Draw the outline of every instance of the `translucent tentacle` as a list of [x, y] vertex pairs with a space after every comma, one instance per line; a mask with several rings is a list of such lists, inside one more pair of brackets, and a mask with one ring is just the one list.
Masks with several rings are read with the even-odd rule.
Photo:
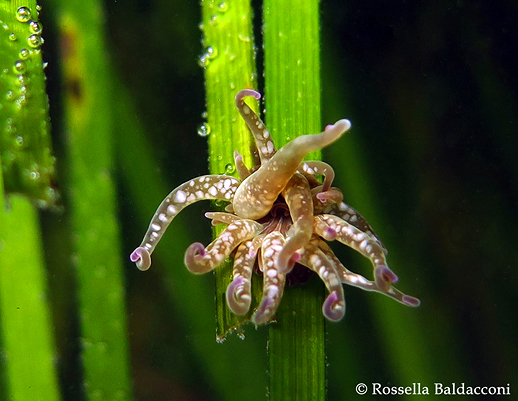
[[222, 200], [231, 201], [239, 184], [238, 179], [224, 175], [204, 175], [182, 184], [171, 192], [161, 203], [155, 213], [151, 221], [147, 231], [140, 245], [130, 256], [131, 261], [135, 262], [140, 270], [146, 270], [150, 267], [151, 261], [151, 254], [162, 237], [167, 228], [176, 215], [187, 206], [201, 200]]
[[267, 128], [261, 119], [257, 115], [244, 101], [244, 97], [250, 96], [260, 100], [261, 95], [254, 90], [244, 89], [237, 93], [235, 100], [237, 108], [253, 134], [260, 158], [261, 164], [270, 159], [276, 151], [274, 143]]
[[332, 205], [338, 205], [342, 202], [343, 196], [342, 192], [337, 188], [333, 187], [322, 193], [323, 185], [315, 188], [314, 187], [311, 191], [313, 195], [314, 213], [315, 215], [320, 214], [327, 209]]
[[323, 185], [321, 191], [324, 192], [329, 190], [334, 179], [335, 175], [333, 168], [328, 164], [324, 162], [320, 161], [305, 161], [300, 164], [298, 170], [301, 173], [312, 176], [316, 174], [322, 175], [325, 177]]
[[[324, 213], [332, 214], [337, 216], [364, 232], [372, 236], [379, 244], [383, 249], [386, 255], [388, 253], [387, 250], [379, 239], [376, 234], [372, 228], [363, 216], [353, 208], [341, 201], [336, 204], [330, 205], [330, 208], [324, 208]], [[322, 195], [318, 194], [321, 196], [326, 196]]]
[[286, 236], [286, 242], [279, 254], [276, 263], [279, 270], [286, 274], [293, 265], [290, 260], [294, 255], [297, 250], [303, 248], [309, 241], [313, 233], [313, 205], [309, 185], [306, 179], [302, 174], [295, 172], [293, 176], [282, 192], [282, 194], [287, 204], [293, 223]]
[[229, 213], [221, 212], [206, 212], [204, 216], [212, 220], [212, 225], [217, 226], [215, 225], [224, 224], [230, 224], [242, 219], [237, 216], [233, 214]]
[[263, 297], [257, 309], [252, 317], [252, 321], [257, 325], [267, 323], [274, 315], [280, 303], [284, 289], [285, 281], [285, 275], [276, 268], [275, 260], [280, 250], [286, 241], [283, 236], [279, 231], [274, 231], [264, 237], [261, 250], [261, 261], [263, 269]]
[[344, 293], [341, 281], [339, 275], [336, 270], [333, 262], [328, 259], [325, 253], [321, 250], [311, 241], [303, 250], [298, 252], [301, 256], [299, 263], [316, 272], [324, 283], [329, 292], [329, 294], [324, 303], [322, 308], [324, 316], [331, 321], [339, 321], [345, 316], [345, 304]]
[[232, 312], [238, 315], [242, 315], [248, 312], [251, 302], [251, 286], [252, 272], [256, 260], [257, 250], [261, 244], [248, 240], [240, 245], [237, 250], [234, 258], [233, 275], [233, 280], [227, 288], [226, 296], [227, 298], [227, 303]]
[[210, 271], [221, 263], [222, 263], [239, 244], [254, 237], [263, 229], [262, 225], [252, 220], [247, 220], [241, 219], [230, 224], [220, 233], [218, 237], [205, 248], [202, 243], [194, 243], [190, 245], [186, 251], [184, 260], [185, 264], [190, 271], [197, 274], [202, 274]]
[[336, 216], [323, 214], [315, 217], [314, 222], [315, 222], [314, 229], [315, 233], [325, 238], [325, 233], [330, 229], [336, 232], [336, 240], [354, 249], [370, 260], [374, 267], [383, 265], [387, 265], [385, 258], [385, 252], [375, 238], [363, 232], [351, 224]]
[[239, 175], [241, 180], [243, 180], [247, 178], [251, 173], [249, 169], [246, 166], [243, 161], [243, 157], [240, 155], [238, 151], [234, 151], [234, 157], [236, 169]]
[[257, 219], [263, 217], [270, 211], [273, 204], [283, 189], [297, 170], [302, 158], [309, 152], [323, 148], [335, 141], [350, 128], [350, 121], [343, 119], [332, 125], [326, 127], [325, 131], [318, 134], [301, 136], [294, 139], [278, 151], [255, 172], [242, 182], [237, 191], [233, 203], [233, 208], [236, 214], [244, 218]]
[[331, 262], [332, 261], [339, 276], [342, 282], [349, 285], [360, 288], [367, 291], [377, 292], [388, 296], [405, 305], [415, 307], [420, 306], [420, 301], [416, 298], [406, 295], [391, 285], [398, 279], [393, 272], [386, 266], [379, 266], [374, 269], [375, 282], [371, 281], [360, 275], [349, 270], [343, 265], [330, 248], [324, 241], [320, 240], [319, 247]]

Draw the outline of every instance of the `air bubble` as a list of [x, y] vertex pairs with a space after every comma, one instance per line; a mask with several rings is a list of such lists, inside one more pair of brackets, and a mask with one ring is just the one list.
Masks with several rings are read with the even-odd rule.
[[30, 20], [31, 16], [31, 12], [29, 8], [27, 7], [19, 7], [16, 13], [16, 17], [18, 21], [23, 22], [27, 22]]
[[29, 25], [31, 33], [36, 34], [41, 34], [42, 30], [42, 26], [39, 22], [31, 20], [29, 23]]
[[24, 48], [22, 49], [21, 49], [19, 53], [19, 57], [24, 60], [28, 59], [30, 55], [30, 51], [28, 49]]
[[43, 43], [44, 42], [42, 37], [38, 35], [34, 34], [33, 34], [29, 36], [27, 40], [30, 47], [35, 48], [39, 48]]
[[235, 167], [232, 163], [228, 163], [227, 165], [226, 163], [225, 170], [225, 174], [231, 174], [235, 172]]
[[9, 101], [15, 100], [14, 99], [14, 92], [12, 90], [8, 90], [6, 93], [5, 99]]
[[201, 116], [203, 119], [207, 119], [208, 115], [207, 111], [204, 111], [201, 115]]
[[216, 26], [218, 24], [219, 20], [218, 16], [215, 14], [210, 17], [209, 24], [212, 26]]
[[219, 12], [224, 13], [228, 10], [228, 4], [226, 2], [222, 2], [218, 4], [217, 8]]
[[26, 72], [26, 64], [25, 62], [21, 60], [18, 60], [14, 63], [13, 70], [15, 74], [22, 74]]
[[18, 147], [22, 147], [24, 144], [24, 138], [21, 136], [17, 136], [15, 139], [15, 143]]
[[9, 40], [13, 42], [17, 40], [17, 38], [16, 34], [12, 33], [9, 36]]
[[211, 129], [208, 123], [204, 123], [200, 125], [197, 130], [198, 135], [202, 137], [208, 137], [206, 136], [210, 135]]
[[211, 60], [215, 59], [217, 56], [217, 49], [211, 46], [209, 46], [205, 48], [204, 53], [200, 56], [198, 60], [198, 64], [203, 68], [207, 68]]

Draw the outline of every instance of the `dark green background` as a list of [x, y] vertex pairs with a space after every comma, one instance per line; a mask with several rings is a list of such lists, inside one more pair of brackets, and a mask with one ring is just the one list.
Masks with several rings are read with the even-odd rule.
[[[331, 123], [344, 116], [354, 124], [350, 133], [323, 153], [337, 173], [335, 184], [343, 190], [346, 200], [369, 219], [384, 242], [390, 243], [388, 262], [393, 254], [399, 265], [390, 265], [400, 278], [399, 289], [422, 300], [422, 306], [416, 310], [393, 304], [393, 300], [347, 287], [347, 315], [341, 323], [328, 323], [329, 400], [361, 398], [353, 391], [358, 382], [408, 387], [413, 381], [432, 388], [434, 382], [500, 386], [510, 383], [512, 395], [518, 393], [517, 334], [517, 179], [518, 171], [516, 61], [518, 7], [511, 1], [362, 2], [322, 1], [322, 58], [324, 123]], [[153, 144], [158, 170], [145, 173], [164, 177], [171, 189], [190, 178], [207, 173], [207, 141], [195, 134], [204, 110], [204, 80], [197, 59], [202, 50], [198, 25], [201, 20], [199, 2], [161, 0], [151, 1], [118, 0], [105, 3], [107, 39], [112, 65], [126, 87], [145, 135]], [[140, 241], [146, 227], [140, 223], [127, 187], [120, 179], [120, 216], [125, 252], [131, 359], [136, 400], [221, 399], [217, 387], [194, 351], [189, 329], [198, 316], [182, 316], [169, 293], [171, 287], [197, 300], [182, 283], [189, 274], [183, 265], [183, 253], [176, 255], [177, 265], [163, 265], [158, 257], [149, 273], [140, 273], [126, 257]], [[68, 401], [82, 398], [79, 332], [65, 216], [45, 211], [42, 216], [52, 304], [59, 352], [58, 364], [63, 394]], [[228, 347], [229, 352], [241, 352], [244, 360], [251, 358], [246, 347], [264, 347], [264, 358], [250, 362], [249, 383], [235, 383], [236, 399], [265, 400], [267, 378], [266, 355], [267, 329], [248, 327], [245, 343], [234, 336], [221, 345], [215, 343], [215, 325], [213, 320], [201, 322], [206, 331], [196, 334], [217, 347]], [[52, 7], [44, 5], [45, 48], [54, 142], [60, 174], [59, 186], [65, 188], [67, 166], [62, 163], [65, 136], [60, 127], [62, 105], [56, 27]], [[390, 341], [379, 328], [384, 307], [395, 308], [417, 324], [418, 339], [399, 332], [392, 336], [423, 352], [394, 355]], [[209, 222], [201, 215], [211, 204], [190, 206], [172, 225], [166, 235], [207, 243], [211, 240]], [[340, 258], [350, 269], [369, 276], [369, 264], [344, 247], [335, 247]], [[260, 2], [255, 1], [258, 60], [262, 61]], [[205, 283], [207, 293], [213, 291], [211, 275], [195, 278]], [[402, 363], [411, 371], [416, 362], [415, 377], [400, 374]], [[174, 270], [177, 282], [163, 276], [165, 269]], [[119, 133], [114, 142], [126, 143], [125, 133]], [[352, 144], [355, 150], [355, 158], [345, 157]], [[199, 308], [214, 309], [214, 304], [200, 304]], [[148, 199], [153, 208], [162, 200]], [[125, 166], [116, 166], [121, 177]]]

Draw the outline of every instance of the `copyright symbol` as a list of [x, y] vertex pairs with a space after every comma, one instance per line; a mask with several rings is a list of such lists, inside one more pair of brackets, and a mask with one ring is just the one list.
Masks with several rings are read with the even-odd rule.
[[356, 385], [356, 391], [358, 395], [365, 395], [367, 393], [368, 389], [367, 385], [363, 383], [360, 383]]

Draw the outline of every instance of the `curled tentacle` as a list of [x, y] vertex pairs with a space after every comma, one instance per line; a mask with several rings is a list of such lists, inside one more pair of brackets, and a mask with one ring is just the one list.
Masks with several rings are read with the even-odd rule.
[[314, 222], [314, 229], [315, 233], [323, 237], [329, 228], [336, 232], [336, 240], [354, 249], [370, 260], [374, 267], [387, 264], [385, 258], [385, 252], [375, 238], [363, 232], [344, 220], [336, 216], [323, 214], [315, 217]]
[[323, 186], [319, 186], [312, 189], [314, 209], [314, 213], [315, 215], [323, 213], [330, 206], [334, 206], [339, 204], [342, 202], [343, 196], [342, 192], [337, 188], [333, 187], [323, 193], [322, 190]]
[[293, 176], [282, 192], [282, 194], [288, 206], [293, 223], [288, 232], [286, 238], [286, 242], [279, 254], [277, 260], [277, 268], [286, 274], [290, 267], [290, 260], [297, 250], [303, 248], [309, 241], [313, 232], [313, 204], [309, 185], [306, 179], [302, 174], [295, 172]]
[[235, 178], [223, 175], [205, 175], [186, 182], [175, 189], [162, 201], [151, 220], [149, 227], [140, 245], [130, 256], [131, 261], [136, 262], [140, 270], [147, 270], [151, 264], [151, 255], [169, 225], [174, 218], [182, 209], [191, 204], [201, 200], [222, 200], [231, 201], [240, 182]]
[[257, 115], [244, 101], [244, 97], [250, 96], [260, 100], [261, 96], [256, 90], [244, 89], [237, 93], [235, 100], [237, 108], [253, 134], [259, 155], [261, 164], [270, 159], [276, 152], [275, 146], [268, 130], [263, 122]]
[[261, 260], [263, 275], [263, 297], [257, 309], [252, 317], [252, 321], [257, 325], [267, 323], [274, 315], [278, 307], [284, 290], [285, 280], [285, 275], [277, 269], [275, 261], [280, 250], [283, 246], [285, 242], [284, 236], [279, 231], [274, 231], [264, 237], [261, 249]]
[[244, 218], [257, 219], [265, 216], [271, 209], [278, 196], [297, 170], [302, 158], [309, 152], [323, 148], [335, 141], [350, 128], [350, 122], [344, 119], [337, 122], [333, 125], [326, 127], [325, 131], [318, 134], [301, 136], [294, 139], [278, 151], [255, 172], [243, 181], [237, 190], [234, 198], [233, 207], [236, 214]]
[[391, 285], [397, 281], [397, 277], [386, 265], [379, 266], [374, 269], [375, 282], [371, 281], [359, 274], [354, 273], [349, 270], [343, 265], [330, 248], [324, 241], [320, 240], [319, 247], [329, 260], [333, 263], [342, 283], [357, 287], [367, 291], [377, 292], [390, 297], [403, 304], [409, 306], [416, 307], [420, 305], [420, 301], [416, 298], [406, 295]]
[[328, 164], [324, 162], [320, 161], [305, 161], [300, 163], [298, 170], [301, 174], [312, 176], [316, 174], [322, 175], [325, 177], [323, 186], [321, 190], [323, 193], [329, 190], [334, 179], [335, 175], [333, 168]]
[[263, 229], [262, 225], [252, 220], [247, 220], [241, 219], [230, 224], [222, 231], [218, 237], [205, 248], [202, 243], [194, 243], [190, 245], [185, 254], [184, 260], [185, 264], [190, 271], [197, 274], [202, 274], [212, 270], [216, 266], [223, 262], [238, 245], [243, 242], [254, 237]]
[[238, 315], [242, 315], [248, 312], [251, 302], [251, 285], [252, 273], [255, 262], [256, 261], [257, 251], [260, 245], [259, 243], [250, 240], [241, 244], [238, 248], [234, 257], [233, 276], [233, 280], [227, 288], [226, 296], [228, 305], [232, 312]]
[[146, 248], [139, 246], [134, 250], [130, 256], [130, 261], [135, 262], [139, 270], [143, 271], [148, 270], [151, 264], [151, 258], [150, 254], [146, 249]]
[[339, 321], [345, 316], [345, 302], [342, 284], [333, 262], [329, 260], [324, 252], [314, 243], [310, 242], [303, 250], [298, 252], [301, 256], [299, 263], [316, 272], [321, 278], [329, 292], [329, 295], [323, 305], [323, 313], [326, 318], [332, 321]]

